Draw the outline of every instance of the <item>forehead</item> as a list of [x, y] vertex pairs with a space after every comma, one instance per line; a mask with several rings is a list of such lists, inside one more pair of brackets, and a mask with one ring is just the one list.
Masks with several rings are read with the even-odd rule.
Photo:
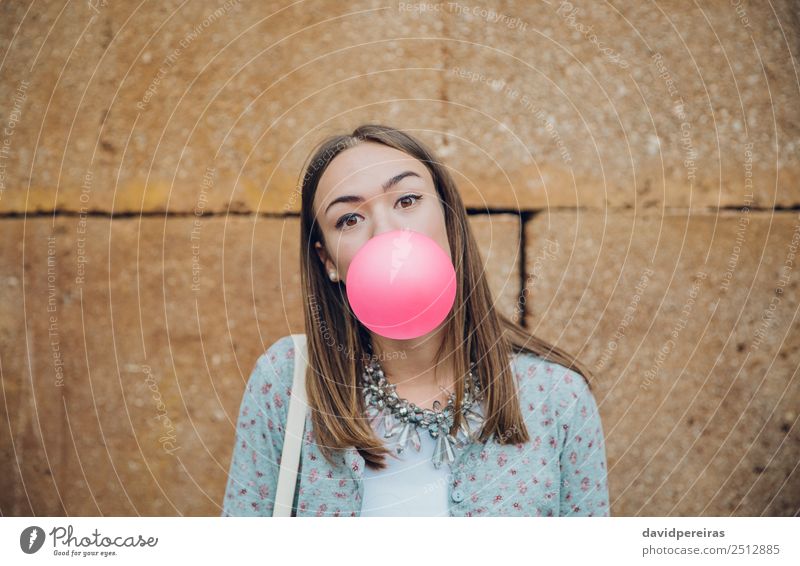
[[330, 163], [320, 179], [314, 199], [314, 208], [318, 211], [327, 203], [340, 194], [357, 195], [376, 195], [380, 193], [380, 186], [393, 175], [406, 170], [417, 172], [425, 181], [433, 183], [429, 172], [423, 163], [405, 152], [374, 142], [365, 142], [341, 152]]

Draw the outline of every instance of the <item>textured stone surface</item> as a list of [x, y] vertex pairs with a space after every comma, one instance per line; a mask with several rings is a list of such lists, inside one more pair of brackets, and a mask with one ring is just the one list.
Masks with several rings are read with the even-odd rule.
[[[761, 208], [798, 204], [800, 98], [791, 60], [797, 60], [798, 17], [789, 0], [743, 8], [741, 15], [727, 1], [691, 8], [675, 3], [657, 7], [629, 1], [618, 7], [597, 3], [493, 4], [493, 14], [462, 3], [325, 3], [312, 11], [302, 4], [230, 2], [161, 3], [149, 7], [114, 2], [94, 10], [85, 4], [63, 12], [55, 3], [26, 16], [24, 6], [3, 5], [2, 41], [8, 58], [0, 71], [4, 118], [11, 112], [11, 100], [22, 79], [31, 82], [13, 141], [14, 162], [8, 167], [0, 212], [45, 210], [192, 211], [207, 168], [216, 170], [218, 190], [209, 196], [208, 210], [296, 211], [300, 203], [292, 195], [311, 145], [325, 136], [370, 120], [403, 126], [430, 143], [457, 173], [468, 207], [530, 209], [576, 205], [584, 207], [733, 206], [744, 202], [744, 146], [752, 142], [753, 201]], [[591, 26], [602, 49], [580, 31]]]
[[[446, 110], [454, 142], [449, 152], [462, 173], [474, 182], [468, 201], [485, 199], [496, 206], [533, 207], [576, 205], [587, 207], [720, 206], [742, 204], [744, 144], [753, 142], [754, 201], [761, 207], [796, 204], [800, 195], [798, 153], [800, 98], [791, 57], [798, 58], [798, 15], [791, 2], [769, 5], [747, 6], [748, 26], [744, 25], [729, 2], [714, 2], [696, 6], [627, 2], [614, 6], [598, 2], [564, 2], [556, 0], [535, 8], [503, 3], [496, 6], [494, 18], [455, 8], [444, 13], [446, 31], [453, 40], [447, 42], [448, 97], [452, 102]], [[590, 27], [604, 51], [579, 31]], [[683, 164], [696, 151], [692, 164]]]
[[[63, 4], [45, 3], [34, 10], [21, 3], [7, 3], [0, 7], [0, 48], [4, 55], [0, 73], [0, 118], [2, 125], [0, 140], [9, 149], [0, 156], [0, 212], [52, 210], [57, 207], [77, 210], [80, 205], [79, 198], [87, 171], [91, 170], [96, 178], [98, 168], [107, 163], [108, 151], [107, 141], [97, 136], [104, 114], [102, 101], [113, 94], [115, 85], [108, 74], [95, 72], [111, 39], [111, 31], [86, 3], [80, 2], [65, 10]], [[114, 194], [109, 168], [102, 191], [110, 198]]]
[[521, 259], [520, 249], [521, 233], [520, 221], [517, 215], [474, 215], [470, 217], [470, 224], [485, 262], [485, 274], [496, 303], [495, 307], [502, 313], [510, 317], [514, 314], [520, 293], [520, 281]]
[[[0, 507], [7, 515], [190, 515], [218, 513], [233, 444], [233, 430], [244, 385], [259, 354], [282, 335], [303, 331], [298, 265], [299, 221], [237, 215], [196, 218], [86, 218], [85, 242], [79, 245], [81, 216], [31, 219], [6, 219], [0, 222], [0, 235], [9, 245], [1, 247], [0, 348], [4, 392], [11, 429], [3, 427], [0, 445], [6, 473], [0, 475]], [[488, 258], [486, 272], [501, 309], [512, 309], [519, 287], [519, 221], [514, 215], [475, 218], [470, 221]], [[85, 270], [79, 282], [79, 264]], [[61, 353], [58, 365], [53, 352]]]
[[526, 225], [526, 240], [532, 251], [526, 255], [528, 326], [538, 334], [577, 355], [595, 372], [595, 391], [607, 436], [612, 512], [617, 515], [793, 515], [800, 509], [800, 476], [796, 467], [800, 454], [800, 384], [796, 378], [800, 359], [798, 327], [798, 267], [789, 244], [800, 245], [800, 214], [728, 213], [717, 216], [635, 216], [623, 213], [561, 212], [542, 213]]
[[[2, 247], [3, 298], [2, 341], [3, 375], [15, 446], [3, 437], [3, 461], [20, 463], [3, 476], [3, 511], [9, 514], [123, 514], [213, 514], [218, 507], [229, 462], [233, 425], [245, 382], [258, 355], [275, 339], [302, 325], [297, 267], [297, 222], [236, 216], [204, 218], [193, 242], [193, 218], [144, 219], [90, 217], [85, 255], [89, 257], [83, 283], [77, 284], [77, 217], [57, 217], [54, 229], [50, 220], [4, 220], [0, 225], [4, 241], [18, 243]], [[58, 344], [63, 357], [63, 386], [57, 385], [50, 343]], [[48, 290], [47, 255], [49, 234], [55, 234], [53, 288]], [[55, 316], [54, 333], [48, 337], [48, 319]], [[201, 266], [199, 281], [193, 281], [193, 266]], [[54, 312], [46, 311], [52, 295]]]

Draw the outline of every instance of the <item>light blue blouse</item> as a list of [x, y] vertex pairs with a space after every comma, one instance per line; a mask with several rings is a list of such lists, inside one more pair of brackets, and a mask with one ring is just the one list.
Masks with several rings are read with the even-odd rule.
[[[443, 492], [448, 516], [606, 516], [610, 514], [604, 437], [598, 407], [584, 377], [571, 370], [527, 352], [515, 354], [511, 361], [520, 405], [529, 441], [517, 444], [502, 443], [494, 433], [483, 443], [475, 442], [455, 451], [456, 463], [438, 475], [414, 459], [405, 461], [405, 472], [397, 472], [403, 463], [372, 485], [376, 488], [367, 493], [366, 482], [375, 479], [355, 446], [337, 450], [332, 463], [325, 459], [316, 443], [311, 411], [307, 411], [294, 506], [296, 516], [358, 516], [371, 513], [441, 514]], [[244, 392], [236, 426], [236, 438], [221, 515], [272, 515], [294, 367], [294, 345], [289, 335], [275, 342], [257, 361]], [[431, 506], [424, 509], [418, 486], [430, 485], [433, 491], [427, 494]], [[432, 451], [428, 443], [418, 458], [428, 460]], [[397, 496], [387, 502], [386, 493]], [[408, 488], [418, 497], [408, 497]], [[404, 486], [403, 490], [386, 482]]]

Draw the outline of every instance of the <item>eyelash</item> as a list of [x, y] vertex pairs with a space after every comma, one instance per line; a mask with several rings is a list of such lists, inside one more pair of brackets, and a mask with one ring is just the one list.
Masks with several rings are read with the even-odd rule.
[[[347, 222], [351, 217], [356, 215], [352, 213], [348, 213], [340, 218], [337, 222], [335, 226], [337, 230], [340, 230], [346, 221]], [[415, 198], [415, 204], [421, 200], [422, 200], [423, 196], [418, 194], [406, 194], [398, 199], [395, 204], [405, 199], [410, 198]]]

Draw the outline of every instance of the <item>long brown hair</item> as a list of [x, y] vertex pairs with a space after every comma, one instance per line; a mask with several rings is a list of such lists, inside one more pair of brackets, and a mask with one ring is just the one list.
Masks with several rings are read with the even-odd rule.
[[501, 444], [529, 442], [510, 365], [511, 356], [516, 353], [529, 352], [578, 372], [588, 381], [592, 376], [586, 367], [564, 351], [536, 337], [495, 309], [493, 299], [483, 271], [484, 264], [469, 225], [465, 208], [455, 183], [448, 170], [423, 143], [401, 130], [383, 125], [365, 124], [348, 134], [331, 136], [319, 143], [304, 168], [302, 183], [300, 258], [309, 365], [306, 383], [316, 443], [326, 459], [334, 465], [332, 450], [356, 446], [370, 468], [383, 469], [389, 450], [377, 439], [364, 414], [364, 403], [359, 387], [365, 360], [369, 359], [370, 334], [351, 311], [341, 283], [334, 283], [326, 276], [325, 267], [313, 251], [315, 241], [325, 244], [312, 207], [319, 180], [330, 163], [340, 152], [365, 142], [379, 143], [401, 151], [421, 161], [428, 169], [445, 210], [446, 230], [455, 267], [458, 284], [454, 306], [445, 322], [443, 343], [436, 356], [437, 365], [446, 351], [452, 356], [456, 374], [455, 421], [451, 432], [459, 431], [464, 380], [472, 360], [485, 397], [485, 421], [478, 438], [483, 443], [494, 433]]

